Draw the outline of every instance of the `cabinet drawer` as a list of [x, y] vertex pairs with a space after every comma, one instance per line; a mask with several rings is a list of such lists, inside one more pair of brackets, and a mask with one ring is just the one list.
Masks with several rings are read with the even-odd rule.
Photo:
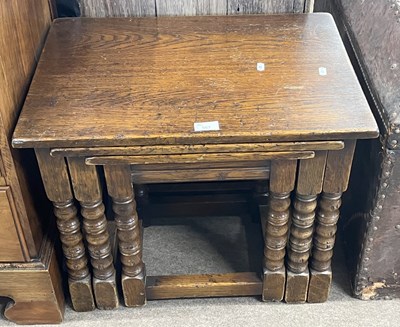
[[17, 230], [14, 219], [15, 215], [15, 210], [13, 210], [14, 206], [13, 205], [10, 187], [6, 186], [0, 188], [0, 262], [20, 262], [25, 261], [18, 235]]

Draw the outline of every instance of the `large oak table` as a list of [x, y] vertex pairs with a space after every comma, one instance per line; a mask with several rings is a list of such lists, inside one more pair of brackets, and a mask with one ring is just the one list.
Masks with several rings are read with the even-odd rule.
[[[116, 275], [104, 207], [101, 180], [104, 172], [108, 196], [112, 198], [114, 217], [118, 231], [119, 256], [122, 263], [122, 287], [125, 304], [129, 306], [143, 305], [146, 299], [205, 296], [228, 296], [261, 294], [264, 301], [321, 302], [327, 299], [332, 278], [331, 261], [342, 194], [347, 188], [356, 140], [378, 137], [378, 129], [346, 53], [332, 18], [326, 14], [299, 15], [118, 19], [89, 19], [73, 18], [56, 20], [51, 29], [13, 137], [13, 146], [17, 148], [34, 148], [47, 194], [53, 204], [69, 275], [69, 286], [74, 308], [81, 311], [98, 308], [113, 308], [118, 306]], [[265, 218], [265, 244], [262, 276], [252, 272], [223, 275], [171, 276], [146, 276], [142, 255], [141, 231], [135, 204], [133, 184], [237, 180], [262, 180], [269, 184], [269, 208]], [[78, 216], [76, 200], [83, 218], [83, 234]]]

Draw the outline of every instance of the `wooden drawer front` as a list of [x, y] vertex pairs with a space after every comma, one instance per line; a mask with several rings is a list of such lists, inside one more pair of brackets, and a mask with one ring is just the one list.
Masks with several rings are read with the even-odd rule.
[[14, 218], [15, 212], [13, 209], [13, 205], [10, 188], [7, 186], [5, 187], [0, 187], [0, 262], [18, 262], [25, 261], [20, 243]]

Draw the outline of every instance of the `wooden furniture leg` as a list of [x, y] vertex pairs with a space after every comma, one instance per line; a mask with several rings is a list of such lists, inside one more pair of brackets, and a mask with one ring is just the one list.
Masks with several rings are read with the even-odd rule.
[[113, 203], [113, 210], [115, 214], [115, 220], [117, 228], [122, 267], [122, 287], [125, 305], [129, 307], [134, 306], [140, 306], [146, 304], [145, 285], [145, 267], [142, 258], [142, 243], [140, 226], [136, 209], [133, 187], [131, 180], [131, 173], [129, 165], [106, 165], [104, 168], [108, 192], [112, 199]]
[[291, 222], [287, 264], [287, 276], [285, 296], [286, 303], [304, 303], [307, 299], [309, 283], [309, 278], [308, 260], [310, 255], [314, 225], [315, 215], [315, 211], [317, 204], [317, 196], [321, 193], [324, 175], [327, 153], [327, 151], [318, 151], [313, 159], [300, 160], [299, 164], [296, 191], [296, 196], [294, 202], [291, 218]]
[[118, 295], [116, 283], [116, 276], [113, 257], [111, 250], [112, 249], [107, 228], [107, 222], [104, 211], [105, 209], [102, 199], [102, 191], [96, 166], [91, 166], [85, 165], [85, 157], [69, 157], [68, 163], [72, 185], [75, 197], [80, 203], [84, 230], [93, 270], [93, 279], [92, 281], [96, 304], [99, 309], [113, 309], [118, 307]]
[[271, 162], [269, 207], [266, 219], [264, 257], [264, 271], [263, 290], [262, 297], [263, 301], [279, 301], [283, 300], [285, 288], [286, 272], [284, 265], [285, 250], [287, 242], [290, 200], [290, 193], [294, 188], [297, 164], [297, 160], [276, 160]]
[[332, 279], [331, 262], [335, 240], [335, 236], [337, 228], [336, 225], [339, 218], [339, 210], [341, 203], [341, 195], [347, 189], [356, 142], [354, 140], [345, 141], [345, 148], [342, 150], [328, 152], [323, 188], [323, 192], [319, 203], [319, 207], [317, 217], [316, 229], [314, 235], [314, 244], [312, 252], [311, 267], [311, 273], [308, 296], [308, 302], [314, 303], [325, 302], [328, 298]]
[[64, 158], [55, 158], [50, 156], [49, 149], [36, 149], [35, 151], [46, 193], [49, 200], [53, 202], [54, 209], [54, 213], [57, 219], [57, 226], [60, 233], [60, 237], [68, 271], [68, 277], [69, 289], [74, 310], [79, 311], [89, 311], [95, 308], [91, 282], [91, 276], [89, 271], [87, 258], [81, 232], [81, 228], [73, 198], [67, 167]]

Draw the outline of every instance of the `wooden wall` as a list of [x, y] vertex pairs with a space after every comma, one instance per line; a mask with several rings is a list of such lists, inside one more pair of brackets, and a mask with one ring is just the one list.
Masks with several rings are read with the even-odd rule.
[[308, 12], [312, 11], [313, 4], [314, 0], [77, 0], [81, 11], [81, 16], [88, 17], [114, 17], [145, 16], [159, 16], [190, 15], [213, 15], [260, 14], [283, 13], [293, 13]]
[[[38, 218], [28, 188], [30, 177], [38, 176], [39, 172], [35, 170], [34, 164], [19, 152], [11, 150], [10, 140], [26, 93], [51, 21], [51, 14], [48, 0], [0, 0], [0, 164], [1, 168], [0, 174], [2, 178], [0, 182], [4, 187], [10, 187], [10, 207], [16, 207], [14, 218], [19, 237], [27, 259], [36, 255], [41, 241], [41, 230]], [[24, 164], [27, 170], [20, 168]]]

